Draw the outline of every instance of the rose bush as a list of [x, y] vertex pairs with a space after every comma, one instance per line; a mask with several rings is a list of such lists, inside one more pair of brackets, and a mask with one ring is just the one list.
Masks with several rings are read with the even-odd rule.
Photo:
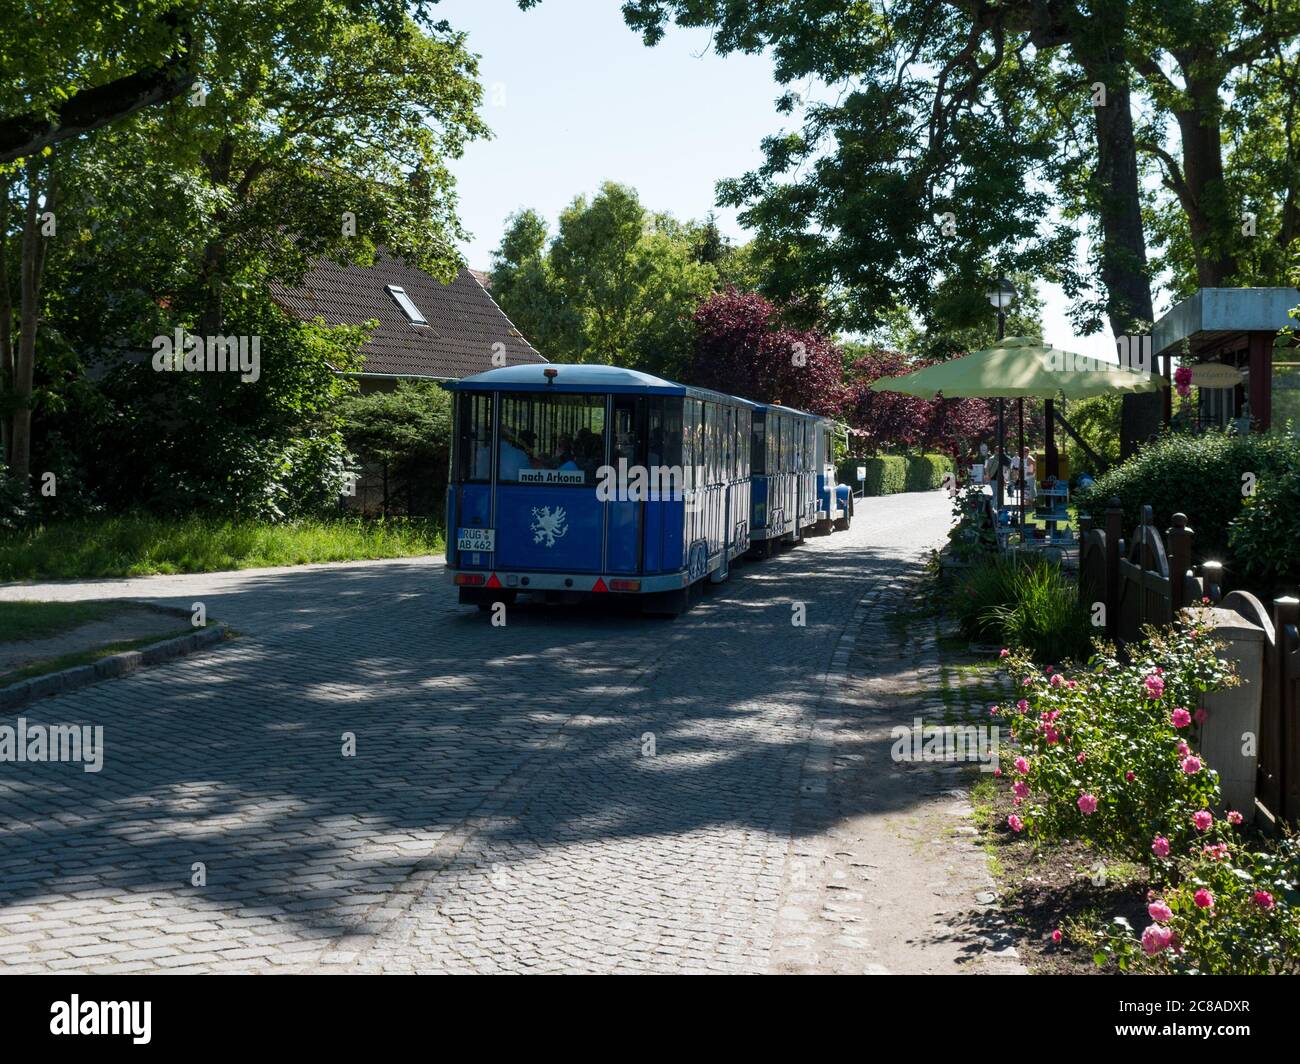
[[1004, 662], [1015, 682], [1015, 694], [1008, 705], [994, 707], [994, 715], [1004, 719], [1018, 750], [1013, 771], [1006, 774], [1013, 791], [1015, 823], [1008, 826], [1036, 838], [1087, 838], [1105, 850], [1152, 862], [1162, 861], [1162, 852], [1180, 855], [1221, 841], [1227, 827], [1214, 813], [1219, 801], [1218, 775], [1202, 761], [1195, 747], [1205, 712], [1199, 708], [1204, 694], [1236, 683], [1231, 667], [1217, 656], [1212, 633], [1191, 623], [1160, 632], [1148, 630], [1146, 643], [1129, 649], [1133, 659], [1122, 663], [1110, 648], [1103, 647], [1085, 669], [1068, 673], [1042, 668], [1021, 652], [1005, 654]]
[[1300, 836], [1291, 835], [1263, 849], [1251, 850], [1236, 838], [1200, 847], [1162, 869], [1170, 885], [1149, 895], [1148, 922], [1140, 933], [1121, 918], [1100, 931], [1083, 926], [1069, 928], [1071, 939], [1090, 947], [1098, 965], [1114, 959], [1121, 970], [1144, 974], [1298, 974], [1300, 965]]

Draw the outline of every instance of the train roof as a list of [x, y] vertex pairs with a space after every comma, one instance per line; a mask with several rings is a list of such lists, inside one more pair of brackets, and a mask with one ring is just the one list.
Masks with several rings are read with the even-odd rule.
[[766, 411], [770, 410], [791, 415], [798, 417], [834, 423], [834, 419], [823, 415], [819, 415], [777, 403], [770, 404], [753, 404], [759, 409]]
[[450, 390], [483, 391], [507, 390], [514, 391], [551, 391], [571, 393], [627, 393], [668, 395], [718, 399], [753, 407], [759, 405], [739, 397], [686, 385], [639, 371], [610, 365], [565, 364], [517, 364], [497, 368], [465, 378], [447, 385]]

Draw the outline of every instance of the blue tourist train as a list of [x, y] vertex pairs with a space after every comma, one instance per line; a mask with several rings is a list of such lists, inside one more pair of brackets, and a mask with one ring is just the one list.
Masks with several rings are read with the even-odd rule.
[[799, 542], [809, 529], [847, 528], [852, 515], [852, 491], [835, 483], [832, 421], [816, 415], [676, 383], [641, 372], [612, 366], [533, 364], [499, 368], [454, 382], [452, 468], [447, 501], [447, 568], [462, 602], [488, 609], [496, 601], [512, 603], [519, 594], [564, 601], [602, 594], [638, 597], [648, 611], [675, 614], [685, 610], [705, 581], [722, 582], [742, 554], [769, 554], [778, 541]]

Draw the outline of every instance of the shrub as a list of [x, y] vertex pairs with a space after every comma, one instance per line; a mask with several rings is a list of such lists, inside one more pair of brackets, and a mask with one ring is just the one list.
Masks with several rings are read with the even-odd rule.
[[[1121, 416], [1121, 396], [1116, 393], [1082, 399], [1069, 404], [1068, 419], [1080, 437], [1110, 468], [1119, 465], [1121, 452], [1120, 428]], [[1082, 448], [1071, 447], [1072, 474], [1089, 473], [1095, 478], [1103, 472]]]
[[1021, 654], [1008, 658], [1019, 699], [1011, 706], [995, 708], [995, 714], [1006, 718], [1020, 754], [1010, 775], [1018, 807], [1008, 826], [1044, 838], [1083, 838], [1136, 859], [1155, 862], [1219, 840], [1227, 825], [1211, 813], [1219, 801], [1218, 775], [1195, 754], [1201, 695], [1236, 683], [1230, 667], [1218, 657], [1211, 632], [1183, 624], [1160, 633], [1148, 629], [1148, 643], [1129, 648], [1134, 658], [1125, 664], [1109, 653], [1096, 655], [1087, 668], [1072, 675], [1049, 669], [1046, 673]]
[[861, 465], [866, 467], [866, 479], [863, 486], [865, 496], [879, 496], [899, 493], [906, 490], [907, 462], [903, 457], [887, 455], [856, 460], [854, 472], [856, 478], [856, 466]]
[[1300, 579], [1300, 468], [1293, 467], [1259, 479], [1255, 496], [1245, 498], [1239, 513], [1230, 526], [1228, 533], [1231, 563], [1234, 569], [1249, 579], [1260, 582], [1259, 590], [1267, 594]]
[[1099, 933], [1071, 928], [1071, 936], [1094, 948], [1094, 959], [1099, 965], [1114, 957], [1120, 969], [1143, 974], [1226, 974], [1241, 975], [1300, 974], [1300, 836], [1291, 835], [1252, 851], [1231, 838], [1219, 847], [1203, 845], [1190, 856], [1174, 861], [1169, 888], [1149, 894], [1150, 923], [1140, 933], [1121, 918]]
[[943, 487], [943, 478], [946, 473], [952, 473], [954, 468], [951, 458], [942, 454], [921, 454], [907, 457], [904, 491], [924, 491], [935, 490]]
[[953, 609], [965, 637], [984, 642], [999, 642], [1022, 649], [1043, 663], [1059, 663], [1070, 659], [1083, 660], [1089, 655], [1092, 632], [1087, 613], [1079, 603], [1075, 584], [1061, 573], [1059, 565], [1037, 555], [1001, 556], [971, 570], [955, 587]]
[[[1102, 477], [1076, 499], [1081, 511], [1091, 511], [1098, 521], [1109, 497], [1118, 497], [1125, 513], [1126, 533], [1139, 522], [1143, 504], [1151, 504], [1157, 528], [1169, 528], [1174, 513], [1184, 512], [1195, 533], [1194, 549], [1199, 557], [1219, 557], [1237, 572], [1251, 559], [1229, 549], [1228, 528], [1243, 511], [1243, 473], [1253, 473], [1261, 489], [1273, 479], [1300, 466], [1300, 440], [1280, 433], [1237, 436], [1220, 433], [1209, 433], [1195, 437], [1165, 435]], [[1291, 569], [1286, 572], [1286, 579], [1300, 579], [1300, 570]]]
[[996, 531], [987, 512], [986, 503], [988, 497], [979, 485], [967, 485], [954, 496], [952, 514], [955, 522], [949, 532], [949, 550], [955, 558], [962, 560], [988, 557], [997, 549]]

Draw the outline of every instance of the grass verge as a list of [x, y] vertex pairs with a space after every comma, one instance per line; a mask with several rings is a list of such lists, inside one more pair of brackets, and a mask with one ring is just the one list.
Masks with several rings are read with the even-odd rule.
[[92, 622], [104, 619], [121, 610], [124, 604], [119, 601], [76, 602], [0, 601], [0, 644], [52, 637]]
[[19, 580], [78, 579], [203, 572], [357, 560], [388, 559], [438, 553], [446, 547], [442, 529], [433, 521], [411, 520], [370, 521], [351, 518], [302, 520], [282, 523], [232, 521], [198, 517], [171, 519], [142, 516], [124, 516], [83, 520], [0, 534], [0, 582]]
[[193, 634], [194, 628], [186, 627], [130, 640], [116, 642], [89, 649], [40, 660], [0, 676], [0, 687], [12, 685], [34, 677], [93, 663], [114, 654], [141, 649], [179, 636]]

